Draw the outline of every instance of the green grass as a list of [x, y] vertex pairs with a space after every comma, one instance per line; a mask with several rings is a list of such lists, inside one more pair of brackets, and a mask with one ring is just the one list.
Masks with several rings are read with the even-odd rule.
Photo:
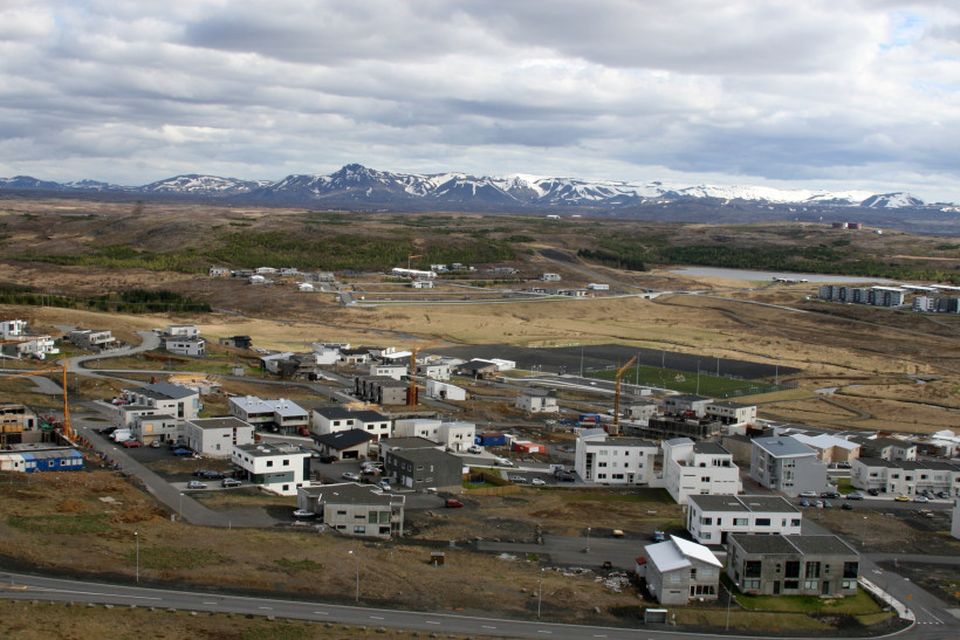
[[10, 516], [7, 523], [13, 527], [27, 532], [39, 534], [65, 534], [69, 535], [106, 533], [110, 529], [104, 514], [65, 514], [61, 515]]
[[[161, 570], [182, 569], [195, 569], [226, 562], [225, 557], [213, 551], [188, 547], [150, 546], [141, 543], [140, 552], [140, 565], [147, 569]], [[135, 562], [135, 550], [131, 550], [127, 555], [131, 563]]]
[[323, 569], [323, 565], [315, 561], [308, 559], [281, 558], [274, 563], [287, 572], [318, 572]]
[[556, 491], [566, 500], [572, 502], [600, 502], [611, 503], [622, 502], [646, 504], [660, 504], [671, 505], [675, 504], [667, 491], [662, 489], [642, 489], [625, 492], [580, 490], [550, 489]]
[[[637, 383], [643, 385], [661, 387], [685, 393], [697, 393], [704, 396], [723, 397], [760, 393], [774, 386], [761, 381], [728, 378], [711, 375], [701, 372], [698, 379], [698, 374], [667, 368], [641, 365], [632, 368], [624, 375], [623, 381], [629, 384]], [[615, 380], [615, 369], [586, 373], [588, 377], [610, 380]]]
[[852, 480], [849, 478], [840, 478], [836, 480], [837, 491], [842, 494], [848, 494], [857, 490], [852, 484]]
[[859, 588], [855, 595], [839, 598], [822, 599], [816, 596], [798, 596], [782, 595], [778, 596], [756, 595], [750, 595], [739, 593], [735, 596], [737, 603], [746, 610], [789, 613], [863, 615], [878, 614], [882, 609], [868, 594]]

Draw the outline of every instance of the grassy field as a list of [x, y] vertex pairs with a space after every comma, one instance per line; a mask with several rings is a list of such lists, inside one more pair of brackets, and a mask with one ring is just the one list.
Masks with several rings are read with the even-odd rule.
[[814, 596], [773, 596], [751, 595], [739, 593], [735, 596], [737, 603], [746, 610], [781, 613], [801, 613], [809, 615], [872, 615], [882, 611], [882, 607], [862, 589], [858, 589], [856, 595], [832, 599], [825, 599]]
[[[655, 386], [685, 393], [694, 393], [706, 396], [722, 398], [761, 393], [770, 387], [769, 383], [758, 381], [721, 377], [704, 372], [698, 374], [670, 369], [644, 365], [632, 367], [622, 379], [632, 384]], [[615, 370], [588, 372], [586, 376], [607, 380], [615, 380]]]

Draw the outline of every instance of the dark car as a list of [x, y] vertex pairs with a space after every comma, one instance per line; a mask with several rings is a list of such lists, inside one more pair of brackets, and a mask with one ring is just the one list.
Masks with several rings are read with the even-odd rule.
[[846, 510], [853, 510], [853, 505], [847, 502], [845, 502], [841, 505], [841, 509]]
[[872, 489], [868, 489], [867, 493], [872, 496], [878, 496], [879, 494], [879, 490], [875, 488], [870, 488]]
[[122, 446], [126, 448], [138, 448], [142, 446], [142, 445], [139, 441], [131, 439], [126, 441], [122, 442]]
[[842, 496], [838, 492], [832, 491], [825, 491], [820, 494], [820, 498], [834, 499], [838, 499]]
[[173, 455], [178, 456], [188, 456], [193, 455], [193, 451], [190, 449], [182, 447], [177, 447], [172, 450]]
[[447, 499], [445, 503], [445, 507], [450, 508], [461, 508], [465, 505], [460, 501], [456, 499], [450, 498], [452, 499]]
[[576, 482], [576, 474], [568, 472], [565, 472], [557, 475], [558, 479], [562, 482]]
[[224, 474], [218, 471], [210, 470], [201, 470], [193, 474], [203, 479], [218, 480], [222, 479], [226, 476]]

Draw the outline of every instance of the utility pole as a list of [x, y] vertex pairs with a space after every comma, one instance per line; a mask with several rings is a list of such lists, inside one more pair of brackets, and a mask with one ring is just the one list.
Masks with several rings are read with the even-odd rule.
[[541, 619], [542, 602], [543, 580], [544, 568], [540, 567], [540, 572], [538, 584], [538, 595], [537, 616], [538, 620]]
[[357, 602], [359, 602], [360, 590], [360, 567], [359, 554], [354, 552], [354, 550], [349, 550], [348, 555], [354, 556], [356, 561], [356, 577], [355, 600]]
[[134, 533], [136, 550], [135, 553], [136, 574], [135, 572], [136, 579], [136, 583], [139, 584], [140, 580], [140, 553], [139, 532], [135, 531]]

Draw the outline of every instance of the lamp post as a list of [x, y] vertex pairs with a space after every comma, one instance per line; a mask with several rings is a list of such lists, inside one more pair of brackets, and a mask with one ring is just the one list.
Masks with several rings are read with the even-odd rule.
[[725, 630], [729, 630], [730, 622], [731, 609], [732, 595], [732, 590], [736, 584], [732, 580], [731, 583], [727, 590], [728, 592], [726, 615]]
[[590, 539], [591, 527], [587, 527], [587, 543], [585, 548], [585, 552], [589, 552], [590, 548]]
[[139, 584], [140, 572], [140, 555], [139, 532], [135, 530], [134, 534], [135, 540], [135, 564], [136, 568], [135, 573], [136, 578], [136, 583]]
[[349, 550], [348, 555], [354, 556], [356, 561], [356, 578], [355, 601], [359, 603], [360, 587], [360, 567], [359, 554], [355, 554], [353, 550]]
[[538, 593], [537, 616], [538, 620], [541, 619], [542, 601], [543, 582], [544, 568], [540, 567], [540, 571], [538, 585]]
[[179, 493], [178, 514], [178, 521], [182, 520], [182, 504], [184, 495], [183, 491]]

